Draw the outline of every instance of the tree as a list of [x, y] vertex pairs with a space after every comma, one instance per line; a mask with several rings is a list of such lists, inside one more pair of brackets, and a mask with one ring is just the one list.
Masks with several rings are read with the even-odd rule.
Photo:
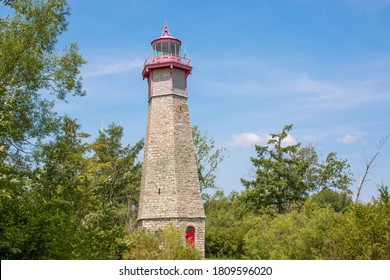
[[303, 176], [310, 166], [298, 156], [299, 144], [284, 146], [283, 142], [288, 135], [288, 131], [292, 130], [292, 124], [284, 127], [280, 134], [272, 134], [267, 146], [255, 146], [257, 154], [257, 158], [250, 158], [256, 170], [256, 176], [254, 180], [250, 181], [242, 179], [241, 180], [247, 191], [245, 199], [252, 200], [258, 207], [272, 205], [276, 207], [279, 213], [289, 212], [292, 203], [298, 201], [302, 201], [312, 189], [310, 185], [303, 180]]
[[80, 67], [85, 63], [78, 51], [77, 43], [72, 43], [61, 52], [55, 49], [58, 38], [67, 28], [66, 18], [69, 14], [69, 8], [65, 0], [53, 0], [39, 1], [21, 0], [19, 1], [4, 1], [3, 4], [13, 9], [13, 15], [0, 20], [0, 144], [10, 148], [10, 156], [12, 151], [16, 153], [24, 152], [32, 141], [41, 139], [59, 128], [58, 115], [53, 111], [54, 103], [54, 98], [49, 98], [49, 94], [60, 100], [65, 100], [69, 94], [81, 96], [85, 94], [82, 88], [80, 73]]
[[337, 212], [331, 207], [324, 207], [311, 200], [307, 200], [300, 209], [295, 209], [288, 213], [273, 217], [269, 215], [260, 215], [249, 220], [250, 225], [244, 239], [244, 258], [251, 259], [324, 259], [333, 260], [380, 259], [387, 260], [390, 255], [390, 237], [388, 233], [390, 228], [390, 205], [377, 201], [366, 204], [352, 204], [343, 212]]
[[379, 196], [378, 201], [383, 204], [390, 204], [390, 196], [389, 187], [384, 185], [383, 182], [382, 184], [378, 186]]
[[74, 248], [83, 233], [82, 219], [88, 212], [88, 195], [86, 191], [88, 182], [83, 175], [84, 161], [83, 155], [86, 149], [85, 144], [82, 143], [86, 135], [79, 132], [79, 125], [73, 120], [65, 117], [61, 123], [61, 129], [54, 138], [46, 143], [38, 142], [34, 150], [35, 168], [13, 183], [13, 189], [6, 196], [0, 197], [0, 254], [2, 259], [64, 259], [75, 258]]
[[192, 134], [194, 143], [195, 151], [195, 155], [198, 172], [200, 186], [202, 191], [206, 189], [216, 189], [215, 181], [216, 177], [215, 172], [217, 171], [220, 164], [225, 158], [224, 152], [227, 150], [224, 147], [218, 148], [215, 147], [215, 140], [208, 137], [207, 133], [202, 135], [197, 125], [192, 126]]
[[142, 164], [136, 160], [144, 145], [143, 139], [133, 146], [129, 145], [123, 147], [121, 142], [123, 135], [123, 127], [112, 123], [107, 129], [99, 131], [99, 134], [96, 140], [87, 147], [92, 152], [92, 156], [87, 159], [87, 175], [91, 181], [90, 187], [97, 199], [96, 203], [115, 208], [115, 214], [112, 218], [116, 220], [117, 224], [123, 226], [130, 225], [136, 217], [140, 189]]
[[327, 188], [332, 188], [341, 190], [347, 192], [349, 186], [352, 181], [352, 176], [349, 170], [349, 165], [344, 161], [338, 160], [335, 153], [330, 153], [324, 162], [319, 162], [317, 153], [313, 146], [301, 147], [300, 143], [286, 146], [285, 141], [288, 136], [288, 132], [292, 129], [292, 125], [286, 125], [280, 134], [271, 134], [271, 137], [266, 146], [255, 146], [257, 158], [250, 158], [255, 168], [255, 178], [251, 180], [240, 179], [247, 190], [242, 194], [242, 198], [248, 206], [255, 212], [263, 208], [270, 206], [275, 207], [279, 213], [291, 212], [292, 204], [302, 202], [311, 194]]
[[348, 207], [348, 206], [352, 204], [352, 199], [351, 195], [346, 192], [340, 192], [342, 193], [326, 188], [328, 189], [324, 189], [317, 193], [310, 198], [320, 206], [325, 207], [331, 207], [334, 211], [339, 212], [345, 212]]
[[[69, 258], [70, 247], [65, 240], [60, 238], [66, 236], [71, 237], [77, 223], [70, 214], [79, 205], [75, 195], [77, 188], [68, 184], [73, 180], [78, 180], [77, 168], [78, 155], [71, 159], [79, 150], [73, 151], [69, 154], [61, 154], [61, 145], [70, 134], [69, 130], [64, 134], [64, 124], [72, 124], [69, 119], [60, 117], [53, 109], [55, 100], [66, 101], [67, 95], [84, 96], [79, 69], [85, 63], [78, 51], [78, 46], [74, 43], [60, 51], [55, 48], [59, 36], [68, 28], [66, 19], [69, 14], [69, 8], [65, 0], [30, 1], [24, 0], [0, 1], [0, 9], [7, 5], [11, 11], [10, 15], [0, 19], [0, 204], [0, 258]], [[47, 147], [51, 153], [45, 155], [47, 166], [43, 168], [42, 161], [33, 162], [32, 150], [44, 143], [44, 137], [58, 135], [58, 143], [49, 142]], [[67, 153], [71, 150], [73, 146], [68, 146]], [[54, 178], [60, 179], [54, 185]], [[61, 161], [66, 164], [61, 166]]]
[[345, 259], [356, 260], [363, 259], [367, 260], [376, 259], [388, 260], [390, 256], [390, 204], [379, 200], [375, 200], [371, 203], [364, 204], [354, 203], [345, 213], [341, 215], [338, 223], [333, 229], [330, 237], [327, 242], [324, 252], [328, 259]]
[[236, 203], [237, 193], [232, 192], [227, 198], [222, 190], [217, 190], [214, 195], [209, 198], [205, 203], [205, 212], [207, 217], [206, 222], [206, 230], [205, 241], [206, 246], [205, 251], [207, 258], [234, 259], [240, 259], [243, 252], [243, 246], [244, 244], [243, 239], [247, 229], [246, 228], [242, 220], [240, 208], [243, 204]]
[[347, 160], [338, 160], [336, 152], [330, 152], [327, 156], [324, 162], [320, 163], [316, 163], [313, 181], [316, 186], [316, 190], [319, 191], [325, 189], [329, 189], [340, 190], [349, 194], [352, 192], [349, 189], [353, 181], [353, 176], [350, 170], [350, 166], [347, 162]]
[[136, 212], [139, 194], [141, 164], [135, 160], [142, 147], [142, 140], [134, 146], [122, 146], [121, 140], [123, 128], [113, 124], [106, 130], [100, 132], [96, 140], [92, 144], [85, 143], [88, 135], [80, 131], [80, 125], [66, 116], [61, 123], [61, 128], [50, 141], [37, 143], [34, 150], [35, 168], [23, 182], [15, 179], [9, 184], [9, 188], [24, 183], [17, 190], [0, 193], [0, 255], [2, 259], [117, 259], [126, 245], [123, 241], [129, 221], [133, 219], [131, 214]]
[[[83, 219], [89, 210], [89, 195], [88, 188], [89, 182], [85, 176], [85, 162], [84, 155], [86, 151], [85, 139], [90, 136], [80, 131], [80, 125], [74, 120], [68, 117], [64, 117], [61, 123], [61, 130], [57, 132], [54, 138], [46, 143], [38, 143], [34, 151], [34, 156], [37, 167], [34, 171], [31, 180], [31, 188], [27, 194], [34, 205], [31, 209], [30, 228], [31, 240], [29, 241], [32, 248], [25, 257], [31, 259], [64, 259], [77, 258], [77, 252], [74, 248], [84, 234]], [[80, 245], [78, 250], [83, 251]]]

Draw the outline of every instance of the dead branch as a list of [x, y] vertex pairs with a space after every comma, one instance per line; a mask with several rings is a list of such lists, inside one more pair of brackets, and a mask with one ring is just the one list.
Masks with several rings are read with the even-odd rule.
[[356, 201], [357, 202], [358, 202], [361, 190], [363, 184], [366, 180], [366, 178], [372, 165], [372, 164], [379, 154], [382, 147], [385, 143], [388, 140], [389, 136], [387, 136], [383, 138], [378, 144], [376, 152], [369, 161], [367, 159], [366, 163], [366, 167], [364, 175], [360, 177], [359, 183], [357, 188]]

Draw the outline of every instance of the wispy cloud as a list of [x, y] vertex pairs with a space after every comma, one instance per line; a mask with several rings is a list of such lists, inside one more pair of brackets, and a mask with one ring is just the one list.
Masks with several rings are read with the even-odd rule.
[[[233, 65], [223, 64], [225, 71], [216, 71], [215, 69], [222, 58], [213, 64], [210, 62], [202, 71], [209, 74], [201, 77], [196, 80], [197, 85], [215, 95], [222, 95], [228, 98], [236, 96], [249, 97], [253, 100], [257, 98], [279, 100], [283, 103], [288, 104], [299, 101], [294, 108], [301, 110], [327, 110], [352, 108], [375, 102], [389, 101], [390, 97], [388, 76], [390, 57], [386, 55], [361, 62], [342, 65], [338, 68], [333, 65], [323, 65], [322, 73], [317, 73], [316, 69], [312, 69], [310, 64], [304, 62], [298, 68], [288, 62], [284, 63], [261, 57], [254, 57], [249, 64], [248, 59], [236, 60]], [[248, 71], [252, 64], [256, 64], [256, 71]]]
[[92, 62], [86, 66], [84, 71], [83, 76], [88, 77], [93, 77], [107, 75], [118, 74], [129, 71], [142, 69], [143, 62], [140, 58], [136, 58], [132, 60], [123, 61], [119, 61], [115, 60], [103, 62]]
[[328, 99], [333, 99], [340, 98], [343, 94], [343, 90], [338, 85], [327, 82], [322, 81], [311, 78], [306, 74], [304, 74], [296, 80], [292, 82], [291, 87], [292, 90], [297, 92], [308, 93], [315, 95], [319, 99], [325, 100]]
[[390, 7], [390, 0], [345, 0], [348, 4], [355, 8], [362, 10], [364, 10], [370, 12], [379, 12], [386, 9]]
[[367, 142], [362, 135], [355, 134], [355, 135], [350, 134], [346, 134], [344, 135], [338, 139], [339, 141], [340, 142], [347, 145], [351, 144], [360, 143], [366, 144]]
[[306, 105], [311, 108], [334, 109], [358, 107], [373, 102], [388, 102], [390, 99], [390, 95], [387, 87], [388, 81], [384, 79], [374, 79], [368, 78], [359, 80], [349, 81], [338, 80], [328, 81], [309, 77], [306, 73], [294, 80], [289, 87], [293, 94], [302, 94]]

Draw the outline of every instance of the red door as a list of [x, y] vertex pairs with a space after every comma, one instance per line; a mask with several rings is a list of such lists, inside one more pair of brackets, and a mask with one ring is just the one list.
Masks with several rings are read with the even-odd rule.
[[192, 246], [193, 248], [195, 241], [195, 228], [192, 226], [188, 226], [186, 230], [186, 241], [187, 245]]

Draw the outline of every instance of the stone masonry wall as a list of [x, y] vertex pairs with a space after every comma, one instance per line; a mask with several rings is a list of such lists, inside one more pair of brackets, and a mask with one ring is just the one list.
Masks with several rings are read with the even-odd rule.
[[191, 217], [204, 217], [203, 203], [202, 203], [199, 184], [188, 108], [187, 99], [179, 96], [171, 95], [153, 97], [150, 101], [148, 120], [141, 185], [141, 192], [138, 219], [152, 218]]
[[164, 68], [160, 69], [154, 69], [149, 82], [151, 89], [150, 94], [147, 126], [144, 155], [138, 216], [138, 225], [155, 232], [173, 222], [183, 229], [183, 238], [185, 238], [185, 228], [190, 225], [195, 227], [195, 247], [204, 254], [205, 217], [195, 159], [195, 154], [187, 100], [186, 77], [184, 71], [173, 68]]

